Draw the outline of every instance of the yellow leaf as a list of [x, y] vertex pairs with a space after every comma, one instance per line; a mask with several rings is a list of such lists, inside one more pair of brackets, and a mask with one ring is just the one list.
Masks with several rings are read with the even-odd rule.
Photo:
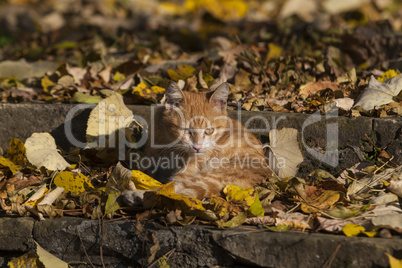
[[331, 191], [327, 190], [317, 197], [307, 203], [303, 203], [301, 206], [302, 211], [306, 213], [313, 213], [325, 210], [329, 208], [335, 204], [340, 198], [340, 193], [336, 191]]
[[269, 43], [268, 46], [269, 51], [267, 55], [266, 62], [273, 58], [277, 58], [281, 56], [282, 50], [282, 48], [278, 46], [273, 43]]
[[225, 21], [232, 20], [241, 19], [246, 15], [248, 11], [248, 7], [246, 2], [242, 0], [187, 0], [184, 4], [184, 8], [189, 11], [196, 11], [203, 8], [204, 9], [217, 18]]
[[256, 197], [254, 189], [250, 188], [242, 187], [235, 185], [228, 185], [224, 188], [223, 192], [226, 196], [226, 200], [230, 202], [244, 203], [245, 201], [247, 206], [251, 206], [255, 201], [255, 197]]
[[351, 237], [356, 236], [362, 232], [366, 231], [364, 227], [357, 224], [347, 223], [342, 229], [343, 232], [346, 236]]
[[363, 233], [369, 237], [373, 237], [377, 235], [377, 232], [374, 231], [370, 232], [364, 231]]
[[114, 81], [117, 82], [124, 80], [126, 78], [125, 75], [117, 71], [114, 75], [113, 78]]
[[390, 69], [385, 72], [379, 77], [376, 79], [380, 82], [383, 82], [388, 79], [393, 77], [398, 76], [398, 74], [395, 70], [391, 69]]
[[248, 210], [249, 214], [250, 215], [255, 217], [258, 216], [264, 216], [264, 209], [261, 204], [260, 200], [257, 193], [256, 194], [256, 195], [254, 203], [250, 206]]
[[84, 192], [89, 188], [94, 188], [94, 187], [91, 183], [88, 178], [81, 173], [74, 172], [68, 171], [64, 171], [60, 173], [59, 173], [54, 180], [55, 185], [59, 187], [63, 187], [64, 188], [66, 192], [71, 192], [77, 194], [77, 195]]
[[137, 190], [152, 190], [159, 189], [163, 186], [160, 182], [156, 180], [144, 173], [138, 170], [132, 170], [132, 176], [131, 180], [133, 181], [135, 185]]
[[157, 86], [153, 86], [150, 88], [148, 88], [146, 84], [143, 82], [141, 82], [133, 89], [132, 93], [146, 100], [156, 103], [158, 99], [158, 95], [162, 96], [161, 95], [165, 92], [165, 89], [161, 87]]
[[27, 253], [22, 255], [16, 258], [14, 258], [7, 263], [8, 267], [11, 268], [30, 267], [39, 267], [38, 264], [38, 258], [35, 253], [31, 252], [29, 252]]
[[390, 266], [392, 268], [402, 268], [402, 260], [400, 260], [394, 257], [388, 253], [385, 253], [387, 256], [389, 260]]
[[216, 225], [217, 224], [219, 228], [233, 228], [242, 225], [245, 221], [247, 217], [247, 213], [245, 212], [241, 212], [236, 216], [227, 221], [220, 220], [216, 221]]
[[25, 159], [26, 150], [23, 142], [20, 140], [16, 138], [12, 138], [9, 143], [9, 147], [6, 154], [5, 153], [5, 157], [9, 159], [14, 163], [18, 165], [25, 165], [26, 163], [26, 157]]
[[49, 77], [45, 75], [41, 80], [41, 84], [43, 88], [46, 93], [49, 93], [51, 88], [52, 87], [57, 84], [55, 83], [49, 79]]
[[47, 268], [47, 267], [68, 268], [69, 266], [68, 264], [50, 253], [45, 250], [35, 241], [34, 241], [36, 245], [36, 252], [38, 256], [39, 260], [43, 265], [43, 266]]
[[33, 208], [36, 208], [37, 204], [41, 202], [44, 198], [45, 196], [49, 191], [46, 186], [46, 184], [43, 184], [26, 202], [23, 204], [29, 206]]
[[166, 13], [172, 15], [183, 15], [185, 12], [185, 10], [180, 6], [173, 3], [165, 2], [163, 2], [159, 4], [159, 9], [162, 13]]
[[184, 80], [188, 78], [193, 75], [196, 71], [197, 70], [193, 67], [189, 65], [180, 64], [177, 68], [176, 70], [170, 69], [167, 70], [167, 72], [170, 78], [175, 81], [182, 80]]
[[2, 156], [0, 156], [0, 167], [5, 167], [9, 168], [13, 175], [18, 172], [20, 171], [21, 167], [15, 164], [10, 160]]
[[174, 182], [166, 184], [160, 189], [160, 190], [156, 192], [157, 195], [161, 195], [169, 198], [176, 201], [177, 204], [180, 209], [184, 211], [191, 210], [205, 210], [200, 200], [183, 195], [177, 194], [175, 193], [174, 186]]

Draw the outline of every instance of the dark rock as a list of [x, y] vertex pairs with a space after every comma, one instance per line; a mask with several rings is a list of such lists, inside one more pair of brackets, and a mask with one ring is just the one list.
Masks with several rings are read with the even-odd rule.
[[40, 222], [27, 217], [23, 218], [0, 218], [0, 249], [3, 265], [9, 261], [11, 256], [19, 256], [30, 250], [35, 250], [33, 240], [37, 241], [44, 249], [65, 261], [88, 263], [78, 267], [90, 267], [90, 262], [96, 267], [101, 267], [102, 263], [107, 267], [135, 267], [148, 266], [147, 260], [150, 255], [150, 247], [154, 244], [150, 238], [153, 233], [158, 240], [160, 247], [154, 261], [166, 254], [172, 252], [167, 262], [172, 267], [321, 267], [334, 255], [332, 267], [388, 267], [389, 263], [385, 253], [387, 252], [397, 258], [402, 259], [402, 244], [399, 239], [393, 239], [358, 237], [349, 237], [316, 233], [312, 234], [291, 232], [285, 233], [277, 233], [251, 226], [244, 226], [228, 230], [219, 230], [212, 226], [165, 226], [158, 223], [152, 222], [143, 225], [144, 229], [141, 233], [136, 234], [136, 222], [131, 220], [96, 221], [78, 218], [64, 217]]

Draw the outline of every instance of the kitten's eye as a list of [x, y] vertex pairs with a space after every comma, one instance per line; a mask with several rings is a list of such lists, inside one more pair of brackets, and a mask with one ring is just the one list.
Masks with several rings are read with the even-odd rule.
[[205, 128], [205, 133], [206, 135], [210, 135], [214, 132], [214, 128], [207, 128], [206, 130]]
[[185, 134], [189, 134], [190, 133], [189, 129], [183, 129], [183, 133]]

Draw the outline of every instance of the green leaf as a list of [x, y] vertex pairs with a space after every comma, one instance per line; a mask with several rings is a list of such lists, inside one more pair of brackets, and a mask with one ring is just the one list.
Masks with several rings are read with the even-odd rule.
[[81, 92], [75, 92], [71, 100], [73, 102], [85, 103], [94, 104], [98, 104], [103, 99], [99, 96], [91, 96]]
[[255, 200], [253, 204], [249, 207], [248, 212], [249, 216], [264, 216], [264, 209], [261, 204], [260, 200], [258, 196], [258, 193], [256, 193]]
[[108, 198], [105, 207], [105, 214], [109, 214], [112, 213], [120, 208], [120, 206], [117, 201], [117, 198], [120, 196], [121, 192], [119, 192], [109, 193]]

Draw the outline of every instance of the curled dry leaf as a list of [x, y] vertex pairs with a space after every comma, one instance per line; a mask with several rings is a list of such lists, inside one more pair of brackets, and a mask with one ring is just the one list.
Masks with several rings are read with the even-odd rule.
[[36, 245], [36, 252], [38, 256], [39, 260], [43, 265], [46, 268], [54, 267], [61, 268], [66, 268], [70, 267], [68, 264], [55, 256], [51, 254], [45, 250], [35, 241], [34, 241]]
[[354, 106], [354, 107], [361, 106], [363, 109], [368, 110], [374, 109], [377, 106], [393, 102], [395, 97], [401, 92], [402, 88], [402, 75], [399, 75], [386, 80], [382, 83], [380, 82], [372, 76], [371, 77], [368, 85], [358, 98]]
[[280, 210], [273, 208], [274, 213], [275, 211], [274, 217], [276, 222], [276, 226], [282, 225], [289, 226], [295, 228], [308, 229], [312, 229], [314, 225], [313, 220], [311, 216], [296, 212], [290, 213], [286, 213]]
[[42, 167], [42, 166], [49, 170], [64, 170], [71, 165], [59, 154], [54, 138], [48, 133], [34, 133], [25, 141], [26, 154], [27, 158], [30, 163], [34, 165], [38, 168]]
[[268, 146], [269, 150], [268, 158], [270, 166], [277, 175], [281, 178], [287, 178], [295, 176], [298, 170], [297, 166], [303, 161], [303, 156], [301, 152], [298, 140], [298, 130], [291, 128], [284, 128], [280, 130], [274, 129], [269, 132], [270, 145]]
[[[133, 121], [133, 112], [127, 108], [124, 103], [122, 95], [115, 93], [99, 103], [91, 112], [88, 120], [86, 133], [88, 145], [87, 148], [101, 148], [110, 147], [114, 148], [115, 144], [108, 144], [108, 141], [114, 141], [120, 139], [122, 132], [129, 142], [131, 136], [127, 131], [128, 127]], [[125, 142], [119, 140], [120, 143]]]

